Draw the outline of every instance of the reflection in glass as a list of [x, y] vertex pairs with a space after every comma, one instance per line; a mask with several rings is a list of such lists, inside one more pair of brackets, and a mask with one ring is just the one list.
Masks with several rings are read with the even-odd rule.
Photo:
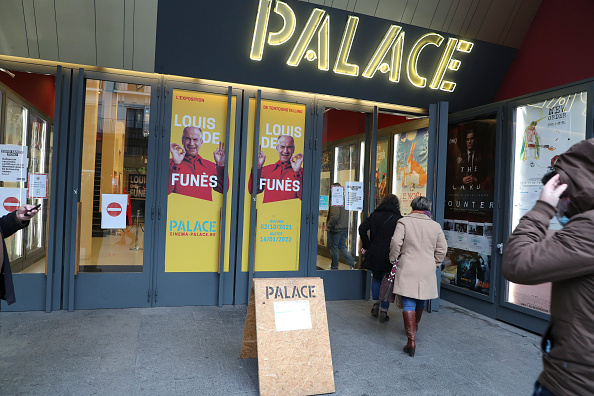
[[[79, 272], [143, 272], [144, 225], [147, 158], [148, 148], [150, 96], [151, 86], [105, 81], [87, 80], [85, 103], [85, 110], [81, 183], [81, 197], [79, 205], [80, 226], [79, 232]], [[101, 222], [102, 217], [101, 204], [102, 194], [118, 194], [127, 195], [126, 216], [126, 227], [121, 229], [103, 229]]]
[[[542, 188], [541, 177], [551, 170], [558, 156], [568, 149], [574, 144], [585, 139], [587, 105], [586, 107], [587, 92], [581, 92], [557, 97], [540, 102], [517, 107], [514, 112], [515, 122], [515, 139], [513, 163], [514, 168], [513, 181], [511, 224], [510, 231], [514, 229], [523, 215], [532, 208], [539, 197]], [[518, 285], [507, 281], [508, 286], [507, 301], [542, 312], [549, 313], [550, 303], [550, 283], [532, 286], [526, 285]], [[562, 228], [555, 216], [551, 221], [550, 228], [556, 230]]]

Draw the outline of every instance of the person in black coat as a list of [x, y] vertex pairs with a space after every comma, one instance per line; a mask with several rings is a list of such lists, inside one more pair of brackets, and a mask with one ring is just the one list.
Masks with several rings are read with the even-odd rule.
[[400, 212], [400, 207], [398, 198], [393, 194], [388, 194], [370, 216], [365, 219], [359, 227], [359, 232], [362, 243], [361, 253], [366, 255], [362, 267], [372, 271], [372, 296], [373, 304], [371, 312], [373, 316], [377, 317], [379, 312], [380, 323], [383, 323], [389, 319], [387, 313], [389, 306], [388, 302], [382, 300], [380, 309], [379, 293], [382, 280], [386, 273], [390, 272], [392, 268], [389, 257], [390, 249], [390, 243], [398, 221], [402, 216]]
[[27, 227], [31, 218], [37, 214], [38, 210], [34, 209], [35, 205], [23, 205], [15, 211], [0, 217], [0, 230], [2, 238], [2, 245], [3, 251], [0, 255], [0, 299], [6, 300], [7, 304], [12, 304], [16, 302], [12, 278], [12, 275], [9, 258], [4, 238], [8, 237], [21, 229]]

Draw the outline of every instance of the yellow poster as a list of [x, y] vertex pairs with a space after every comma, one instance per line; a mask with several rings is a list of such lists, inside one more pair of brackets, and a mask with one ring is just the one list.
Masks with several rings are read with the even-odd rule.
[[[219, 264], [225, 157], [225, 143], [228, 95], [179, 90], [173, 90], [171, 131], [168, 185], [166, 246], [165, 259], [165, 272], [218, 272]], [[228, 165], [228, 186], [227, 195], [225, 248], [225, 272], [229, 267], [229, 241], [230, 235], [232, 187], [229, 182], [232, 178], [236, 99], [232, 97], [232, 106]]]
[[[303, 178], [305, 119], [306, 105], [299, 104], [261, 100], [257, 181], [257, 207], [254, 271], [297, 271], [299, 267], [299, 257]], [[248, 146], [246, 162], [249, 171], [246, 175], [245, 215], [244, 220], [242, 271], [248, 271], [249, 265], [251, 199], [253, 187], [252, 173], [256, 100], [250, 98], [249, 109]]]

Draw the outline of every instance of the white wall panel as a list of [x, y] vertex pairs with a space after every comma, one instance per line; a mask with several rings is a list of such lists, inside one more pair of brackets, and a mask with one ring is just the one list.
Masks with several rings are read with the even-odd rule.
[[469, 25], [465, 35], [465, 37], [470, 38], [477, 38], [480, 30], [490, 8], [493, 0], [480, 0], [480, 1], [476, 9], [471, 22]]
[[411, 24], [413, 17], [418, 5], [419, 5], [419, 1], [417, 0], [408, 0], [402, 16], [401, 22], [407, 24]]
[[39, 58], [46, 60], [59, 61], [58, 46], [56, 27], [56, 18], [53, 0], [52, 2], [42, 0], [36, 0], [34, 3], [35, 9], [37, 32], [37, 38], [39, 45]]
[[25, 57], [29, 57], [29, 53], [23, 11], [22, 0], [2, 0], [0, 3], [0, 53], [7, 55]]
[[379, 16], [383, 18], [398, 22], [402, 22], [401, 21], [404, 11], [406, 7], [407, 0], [381, 0], [378, 6], [376, 16]]
[[411, 24], [419, 27], [429, 28], [432, 20], [436, 12], [436, 9], [439, 3], [439, 0], [423, 0], [417, 7], [412, 19]]
[[510, 28], [505, 38], [501, 44], [515, 48], [519, 48], [542, 2], [542, 0], [524, 0], [517, 14], [513, 24]]
[[97, 26], [96, 33], [97, 59], [97, 66], [115, 68], [124, 68], [124, 45], [123, 41], [124, 33], [124, 3], [120, 0], [101, 0], [95, 4]]
[[435, 11], [430, 27], [432, 29], [442, 31], [444, 30], [444, 25], [447, 17], [453, 5], [453, 0], [440, 0], [436, 10]]
[[447, 30], [450, 33], [454, 34], [459, 35], [465, 20], [468, 16], [469, 10], [473, 0], [459, 0], [458, 4], [455, 10], [449, 26]]
[[37, 34], [35, 18], [35, 11], [33, 3], [33, 0], [22, 0], [23, 14], [25, 22], [25, 26], [28, 46], [29, 53], [29, 57], [34, 58], [39, 58], [39, 44], [37, 38]]
[[480, 0], [472, 0], [468, 12], [467, 16], [464, 21], [460, 30], [460, 35], [462, 36], [466, 36], [466, 34], [471, 23], [476, 13], [476, 10], [480, 2]]
[[513, 10], [516, 0], [498, 0], [492, 4], [481, 26], [477, 37], [478, 39], [488, 41], [493, 43], [497, 43]]
[[95, 40], [95, 23], [94, 0], [55, 0], [57, 28], [58, 44], [59, 53], [61, 61], [66, 62], [79, 63], [85, 65], [96, 65], [97, 58]]
[[124, 69], [133, 69], [134, 38], [134, 16], [135, 0], [124, 0], [124, 35], [123, 39], [124, 47]]
[[354, 12], [362, 14], [374, 16], [378, 7], [378, 1], [380, 0], [357, 0], [355, 4]]
[[148, 72], [154, 72], [156, 37], [157, 9], [158, 0], [144, 0], [142, 1], [137, 1], [134, 18], [134, 51], [133, 66], [134, 70]]

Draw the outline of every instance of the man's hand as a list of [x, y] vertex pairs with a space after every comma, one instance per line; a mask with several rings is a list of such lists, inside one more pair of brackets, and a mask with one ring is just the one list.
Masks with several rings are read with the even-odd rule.
[[299, 172], [299, 171], [301, 168], [303, 161], [304, 157], [302, 153], [300, 153], [295, 155], [294, 155], [291, 160], [291, 165], [294, 172]]
[[30, 220], [33, 217], [38, 213], [38, 209], [36, 209], [29, 211], [31, 209], [35, 207], [35, 205], [31, 205], [27, 204], [18, 208], [16, 214], [17, 218], [22, 222]]
[[567, 184], [560, 184], [560, 176], [557, 174], [548, 181], [543, 187], [540, 196], [540, 200], [545, 202], [556, 208], [558, 204], [560, 195], [568, 188]]
[[182, 162], [186, 152], [185, 148], [176, 143], [171, 143], [170, 146], [170, 151], [172, 155], [173, 162], [178, 165]]
[[259, 146], [258, 159], [258, 169], [262, 169], [263, 166], [265, 162], [266, 157], [263, 153], [261, 149], [261, 145]]
[[473, 184], [477, 182], [477, 180], [474, 176], [468, 175], [470, 176], [466, 176], [462, 179], [464, 184]]
[[219, 142], [219, 146], [214, 152], [214, 157], [216, 165], [220, 167], [224, 167], [225, 165], [225, 143], [221, 142]]

